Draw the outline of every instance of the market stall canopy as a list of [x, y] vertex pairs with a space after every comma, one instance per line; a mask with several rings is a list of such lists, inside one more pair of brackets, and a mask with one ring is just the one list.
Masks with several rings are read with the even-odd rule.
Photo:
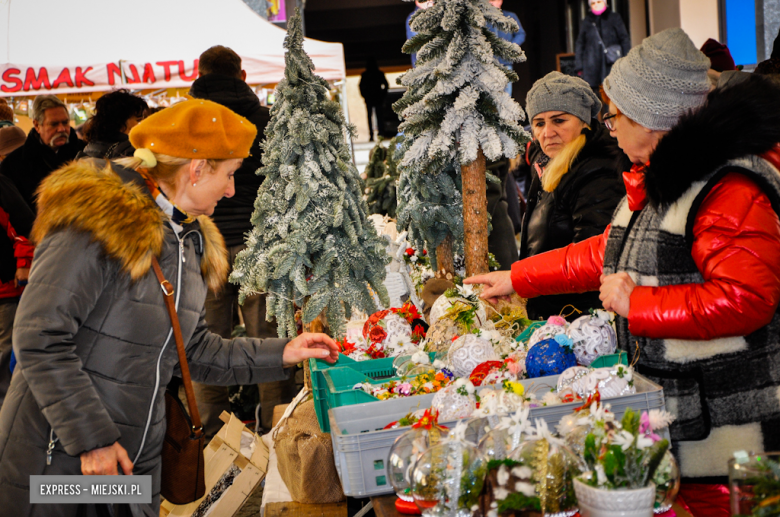
[[[225, 45], [240, 54], [249, 84], [269, 84], [281, 81], [285, 65], [283, 42], [287, 32], [262, 18], [240, 0], [180, 0], [69, 0], [65, 3], [46, 0], [0, 1], [0, 24], [7, 36], [0, 38], [0, 96], [36, 95], [42, 93], [72, 93], [106, 91], [124, 86], [133, 89], [187, 88], [197, 77], [197, 57], [212, 45]], [[314, 62], [317, 74], [328, 80], [340, 80], [346, 77], [342, 44], [305, 39], [304, 48]], [[82, 29], [76, 37], [69, 34], [77, 27]]]

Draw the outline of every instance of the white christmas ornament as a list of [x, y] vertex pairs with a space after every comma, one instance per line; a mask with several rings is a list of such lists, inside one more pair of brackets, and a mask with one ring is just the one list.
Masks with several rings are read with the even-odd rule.
[[560, 316], [551, 316], [545, 324], [535, 330], [531, 336], [528, 343], [528, 350], [537, 343], [546, 339], [552, 339], [557, 335], [566, 333], [568, 326], [568, 324], [564, 318]]
[[614, 353], [617, 346], [617, 340], [615, 331], [610, 323], [612, 316], [607, 311], [596, 310], [593, 315], [585, 315], [575, 320], [569, 327], [567, 332], [573, 343], [573, 351], [578, 363], [588, 367], [594, 360], [600, 356]]
[[460, 379], [453, 384], [442, 389], [435, 394], [430, 407], [439, 410], [439, 421], [447, 421], [464, 418], [470, 416], [476, 408], [476, 400], [474, 386], [469, 382], [464, 379]]
[[568, 388], [584, 399], [598, 391], [603, 399], [611, 398], [637, 393], [633, 381], [633, 371], [631, 367], [620, 364], [612, 367], [592, 369], [577, 366], [568, 369], [560, 375], [558, 383], [558, 393]]
[[472, 334], [467, 334], [456, 339], [453, 343], [449, 350], [448, 357], [448, 361], [449, 369], [454, 373], [456, 377], [468, 377], [476, 366], [486, 361], [501, 361], [500, 357], [495, 351], [491, 342], [476, 335]]

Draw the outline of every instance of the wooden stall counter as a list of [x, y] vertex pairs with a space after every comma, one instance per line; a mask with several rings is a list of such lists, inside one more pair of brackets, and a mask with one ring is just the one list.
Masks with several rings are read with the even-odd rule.
[[[395, 507], [395, 502], [396, 496], [392, 495], [372, 497], [373, 507], [376, 517], [407, 517], [397, 511]], [[691, 514], [675, 503], [673, 509], [677, 516], [678, 517], [693, 517]]]

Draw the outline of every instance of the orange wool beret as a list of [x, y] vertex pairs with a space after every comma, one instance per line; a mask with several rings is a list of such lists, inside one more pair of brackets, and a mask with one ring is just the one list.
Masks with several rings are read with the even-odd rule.
[[257, 134], [257, 129], [250, 121], [218, 103], [199, 99], [189, 99], [164, 109], [148, 117], [131, 129], [129, 136], [131, 144], [137, 149], [148, 149], [156, 153], [180, 158], [225, 159], [249, 157], [250, 148]]

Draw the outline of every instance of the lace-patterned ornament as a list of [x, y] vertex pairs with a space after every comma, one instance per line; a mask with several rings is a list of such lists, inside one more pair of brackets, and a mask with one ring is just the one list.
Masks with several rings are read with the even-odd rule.
[[612, 398], [637, 393], [633, 383], [633, 369], [624, 365], [617, 365], [612, 367], [593, 369], [582, 367], [569, 368], [560, 376], [558, 384], [558, 392], [568, 387], [584, 399], [598, 391], [603, 399]]
[[492, 344], [487, 340], [479, 337], [473, 334], [467, 334], [456, 339], [453, 343], [449, 351], [448, 360], [449, 369], [454, 373], [456, 377], [468, 377], [474, 369], [480, 364], [486, 361], [501, 361], [500, 357], [495, 351]]
[[531, 336], [528, 343], [529, 348], [541, 341], [554, 338], [556, 335], [565, 333], [568, 327], [568, 324], [565, 319], [559, 316], [551, 316], [545, 324], [535, 330]]
[[466, 391], [453, 384], [442, 389], [435, 394], [430, 407], [439, 411], [439, 420], [443, 422], [469, 417], [476, 408], [476, 396], [472, 393], [468, 393], [464, 395], [458, 391]]
[[611, 315], [607, 312], [602, 310], [598, 310], [592, 315], [586, 315], [577, 319], [569, 326], [567, 333], [573, 342], [573, 350], [579, 364], [589, 366], [594, 360], [600, 356], [614, 353], [617, 346], [616, 332], [610, 324]]

